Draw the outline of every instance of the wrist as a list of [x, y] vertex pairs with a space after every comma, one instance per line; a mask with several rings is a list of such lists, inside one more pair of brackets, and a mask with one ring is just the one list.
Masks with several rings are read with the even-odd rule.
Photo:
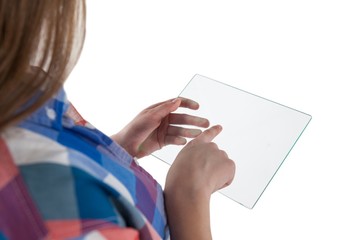
[[183, 187], [181, 183], [180, 184], [172, 185], [167, 184], [165, 185], [164, 194], [166, 198], [172, 201], [179, 202], [187, 202], [195, 204], [200, 203], [204, 204], [210, 202], [211, 193], [208, 192], [203, 189], [197, 188], [193, 186], [191, 187]]
[[183, 191], [179, 188], [172, 189], [167, 188], [164, 190], [165, 198], [165, 203], [171, 237], [171, 239], [176, 240], [188, 239], [205, 240], [211, 239], [210, 218], [210, 196], [204, 192]]
[[119, 132], [111, 136], [111, 139], [114, 141], [130, 154], [131, 156], [136, 157], [136, 152], [134, 148], [131, 143], [125, 139], [130, 139], [128, 138], [127, 138], [125, 133], [122, 131]]

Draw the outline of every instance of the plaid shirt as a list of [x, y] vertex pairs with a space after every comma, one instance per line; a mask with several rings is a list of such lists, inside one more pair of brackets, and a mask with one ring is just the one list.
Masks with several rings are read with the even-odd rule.
[[66, 98], [65, 92], [61, 90], [54, 98], [50, 100], [41, 108], [17, 126], [6, 129], [0, 136], [0, 240], [7, 239], [145, 239], [165, 239], [169, 236], [166, 223], [166, 216], [164, 210], [163, 195], [161, 187], [149, 174], [136, 164], [132, 157], [116, 143], [85, 121], [81, 117]]

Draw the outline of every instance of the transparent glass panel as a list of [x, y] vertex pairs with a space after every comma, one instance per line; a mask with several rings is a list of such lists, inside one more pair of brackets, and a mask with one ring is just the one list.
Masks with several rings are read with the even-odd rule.
[[[223, 131], [216, 137], [214, 141], [219, 147], [227, 152], [230, 158], [236, 162], [236, 175], [232, 184], [226, 188], [219, 191], [225, 195], [248, 208], [253, 208], [267, 186], [281, 165], [310, 121], [312, 116], [247, 92], [196, 74], [179, 96], [192, 99], [200, 103], [200, 109], [195, 111], [180, 109], [178, 112], [186, 113], [208, 118], [212, 124], [219, 124], [223, 126]], [[154, 156], [170, 164], [173, 162], [182, 147], [176, 146], [168, 146], [159, 151], [155, 152]]]

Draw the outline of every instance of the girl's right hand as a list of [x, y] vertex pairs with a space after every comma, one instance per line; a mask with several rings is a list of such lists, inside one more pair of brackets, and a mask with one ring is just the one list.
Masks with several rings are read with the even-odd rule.
[[211, 239], [210, 214], [210, 197], [212, 193], [228, 185], [232, 182], [235, 172], [235, 165], [233, 161], [229, 159], [226, 153], [218, 148], [216, 144], [211, 142], [222, 130], [221, 126], [214, 126], [205, 131], [185, 146], [180, 152], [169, 170], [166, 181], [164, 193], [165, 197], [165, 203], [170, 231], [171, 239], [176, 240], [207, 240]]
[[222, 131], [222, 126], [218, 125], [206, 130], [197, 137], [186, 145], [180, 152], [169, 170], [166, 182], [166, 190], [171, 191], [172, 188], [181, 189], [182, 192], [187, 192], [190, 194], [203, 194], [209, 197], [214, 192], [230, 184], [234, 178], [235, 170], [235, 163], [229, 158], [225, 151], [219, 149], [217, 145], [211, 141]]

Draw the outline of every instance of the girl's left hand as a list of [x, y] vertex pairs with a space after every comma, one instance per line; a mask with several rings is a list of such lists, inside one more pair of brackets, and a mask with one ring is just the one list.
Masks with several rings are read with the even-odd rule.
[[192, 100], [184, 98], [178, 98], [155, 104], [147, 108], [138, 114], [126, 127], [116, 134], [112, 136], [112, 139], [120, 145], [134, 157], [140, 158], [148, 155], [155, 151], [160, 149], [164, 146], [171, 144], [176, 145], [185, 145], [187, 141], [185, 138], [194, 138], [203, 132], [199, 129], [194, 129], [172, 125], [190, 125], [205, 128], [209, 127], [209, 122], [207, 119], [186, 114], [172, 113], [180, 107], [196, 110], [199, 108], [199, 104]]

